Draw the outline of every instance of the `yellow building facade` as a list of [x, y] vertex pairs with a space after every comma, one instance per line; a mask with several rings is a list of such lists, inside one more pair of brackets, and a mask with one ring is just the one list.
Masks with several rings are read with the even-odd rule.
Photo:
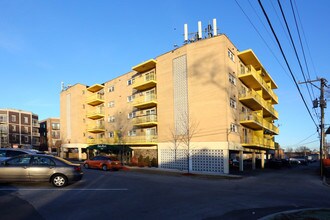
[[274, 124], [274, 120], [278, 120], [278, 113], [274, 107], [278, 102], [278, 98], [274, 92], [277, 87], [274, 81], [262, 65], [252, 50], [248, 50], [240, 52], [225, 35], [220, 35], [186, 44], [159, 56], [134, 66], [131, 71], [107, 82], [89, 86], [77, 84], [63, 89], [60, 96], [61, 139], [63, 156], [67, 156], [71, 153], [80, 159], [85, 158], [85, 148], [93, 144], [126, 145], [133, 149], [135, 155], [142, 155], [157, 159], [159, 167], [163, 168], [189, 170], [195, 172], [220, 173], [229, 173], [229, 161], [233, 154], [238, 154], [241, 162], [240, 169], [243, 170], [243, 159], [246, 154], [251, 155], [254, 167], [256, 158], [260, 158], [263, 164], [265, 155], [275, 148], [274, 136], [278, 134], [279, 130]]

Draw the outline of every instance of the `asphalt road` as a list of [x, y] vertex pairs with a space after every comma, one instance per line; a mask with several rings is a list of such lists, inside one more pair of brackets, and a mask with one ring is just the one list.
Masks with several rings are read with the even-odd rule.
[[317, 163], [307, 166], [301, 166], [289, 169], [273, 170], [261, 170], [245, 173], [242, 178], [223, 178], [197, 175], [192, 176], [154, 171], [136, 170], [112, 172], [107, 172], [96, 170], [84, 170], [85, 175], [82, 181], [68, 186], [62, 189], [57, 189], [46, 183], [30, 183], [0, 184], [0, 215], [1, 219], [126, 219], [238, 219], [257, 219], [275, 212], [305, 208], [311, 208], [330, 207], [330, 187], [324, 184], [319, 177]]

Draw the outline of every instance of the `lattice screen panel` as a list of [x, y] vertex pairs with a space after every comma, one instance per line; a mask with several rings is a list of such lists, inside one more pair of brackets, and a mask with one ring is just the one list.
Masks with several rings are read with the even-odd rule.
[[192, 171], [199, 172], [207, 172], [220, 173], [224, 173], [224, 154], [223, 150], [199, 149], [201, 150], [192, 150]]

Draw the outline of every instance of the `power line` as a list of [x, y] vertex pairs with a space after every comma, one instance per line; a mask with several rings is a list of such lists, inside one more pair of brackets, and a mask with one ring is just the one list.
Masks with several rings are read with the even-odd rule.
[[[281, 63], [270, 47], [267, 42], [260, 33], [249, 17], [245, 12], [244, 10], [238, 2], [237, 0], [235, 0], [235, 1], [239, 7], [250, 23], [253, 27], [254, 29], [265, 44], [273, 56], [277, 61], [283, 70], [288, 76], [291, 79], [289, 74], [288, 74], [286, 70]], [[267, 29], [266, 30], [267, 32]]]
[[[298, 35], [299, 39], [303, 54], [304, 60], [306, 67], [307, 72], [309, 79], [311, 79], [308, 66], [307, 63], [307, 62], [304, 49], [301, 38], [300, 32], [298, 26], [296, 17], [292, 2], [292, 0], [290, 0], [291, 7], [293, 15], [294, 15], [294, 19], [297, 30]], [[313, 89], [312, 90], [313, 96], [313, 100], [315, 97], [315, 95]], [[306, 83], [306, 85], [308, 89], [308, 85]], [[311, 88], [313, 88], [312, 85]]]
[[283, 57], [285, 61], [294, 82], [299, 93], [307, 110], [310, 116], [316, 127], [317, 127], [317, 125], [309, 109], [303, 96], [296, 80], [291, 69], [287, 59], [285, 55], [281, 45], [275, 32], [267, 14], [260, 0], [258, 0], [260, 7], [261, 7], [264, 14], [275, 38], [280, 49]]
[[[295, 50], [295, 55], [299, 64], [304, 80], [307, 81], [302, 65], [299, 57], [298, 54], [295, 44], [293, 40], [292, 35], [287, 22], [285, 15], [283, 11], [282, 4], [281, 6], [280, 0], [277, 1], [283, 18], [288, 32], [289, 34], [290, 39], [293, 46], [294, 52]], [[310, 92], [309, 86], [306, 83], [306, 87], [310, 98], [311, 103], [313, 100], [313, 99]], [[314, 108], [314, 110], [316, 114], [316, 110]], [[298, 28], [298, 32], [299, 34], [299, 30]], [[300, 34], [299, 37], [300, 39]]]

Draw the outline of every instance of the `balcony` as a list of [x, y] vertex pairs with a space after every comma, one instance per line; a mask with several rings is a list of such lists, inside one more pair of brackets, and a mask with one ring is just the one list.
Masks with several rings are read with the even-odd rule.
[[36, 122], [38, 121], [33, 121], [32, 124], [32, 126], [36, 128], [40, 128], [40, 123]]
[[40, 133], [36, 132], [32, 132], [32, 136], [36, 137], [40, 137]]
[[100, 104], [104, 103], [104, 95], [100, 94], [94, 94], [90, 96], [89, 96], [86, 101], [87, 103], [88, 104], [94, 106], [100, 105]]
[[241, 143], [243, 147], [253, 148], [260, 149], [275, 149], [275, 145], [273, 140], [262, 136], [258, 136], [256, 132], [251, 132], [250, 134], [241, 136]]
[[263, 109], [262, 108], [262, 101], [263, 101], [261, 97], [258, 93], [253, 90], [247, 92], [239, 94], [239, 101], [254, 111]]
[[278, 113], [271, 104], [264, 100], [256, 91], [252, 90], [247, 92], [239, 94], [239, 101], [254, 111], [264, 109], [264, 116], [267, 117], [273, 117], [274, 119], [278, 119]]
[[88, 111], [87, 114], [87, 118], [94, 120], [95, 120], [99, 119], [104, 118], [105, 114], [104, 115], [104, 110], [102, 109], [94, 109], [96, 110]]
[[156, 65], [157, 61], [153, 59], [151, 59], [147, 61], [139, 64], [133, 67], [132, 70], [136, 71], [137, 72], [142, 73], [152, 69], [156, 67]]
[[157, 135], [148, 135], [144, 136], [133, 136], [127, 137], [127, 144], [136, 145], [157, 145], [158, 137]]
[[143, 127], [153, 127], [157, 125], [157, 115], [148, 115], [139, 117], [133, 119], [133, 124], [134, 126]]
[[154, 107], [157, 105], [157, 99], [155, 94], [147, 94], [149, 95], [144, 94], [140, 96], [136, 95], [134, 100], [133, 103], [133, 107], [142, 109]]
[[246, 127], [255, 130], [261, 130], [263, 127], [263, 118], [255, 113], [253, 112], [249, 113], [241, 113], [240, 116], [240, 124], [241, 124]]
[[133, 86], [133, 90], [134, 89], [142, 91], [145, 90], [150, 89], [156, 86], [157, 82], [156, 81], [156, 76], [155, 69], [154, 69], [146, 73], [144, 73], [139, 75], [134, 78]]
[[88, 87], [87, 90], [94, 93], [100, 91], [100, 90], [104, 89], [104, 85], [99, 84], [95, 84], [93, 85]]
[[272, 100], [272, 104], [278, 104], [278, 97], [268, 85], [272, 83], [267, 83], [262, 76], [263, 74], [262, 70], [257, 71], [254, 69], [252, 65], [248, 65], [248, 70], [247, 72], [243, 72], [238, 75], [238, 78], [248, 87], [255, 90], [260, 90], [261, 88], [263, 92], [262, 95], [263, 99], [270, 99]]
[[103, 125], [88, 125], [87, 130], [88, 132], [93, 133], [100, 133], [105, 132], [105, 126]]
[[[158, 139], [157, 135], [153, 135], [149, 136], [129, 136], [124, 138], [123, 145], [148, 145], [150, 146], [157, 145], [157, 141]], [[95, 144], [118, 144], [115, 140], [115, 138], [89, 138], [85, 141], [90, 145]]]

